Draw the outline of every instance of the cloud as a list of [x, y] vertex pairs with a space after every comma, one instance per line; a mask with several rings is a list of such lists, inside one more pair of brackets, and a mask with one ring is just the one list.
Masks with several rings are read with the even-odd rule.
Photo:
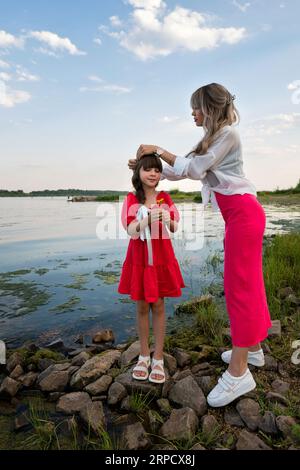
[[287, 87], [289, 89], [287, 90], [293, 91], [298, 89], [299, 87], [300, 89], [300, 80], [294, 80], [293, 82], [289, 83]]
[[31, 31], [28, 36], [37, 40], [45, 44], [50, 48], [50, 52], [55, 51], [60, 51], [67, 52], [71, 55], [85, 55], [86, 52], [81, 51], [77, 48], [75, 44], [73, 44], [69, 38], [65, 37], [61, 37], [55, 33], [48, 31]]
[[5, 72], [0, 72], [0, 80], [4, 81], [7, 82], [5, 81], [10, 81], [12, 78], [13, 77], [9, 74]]
[[22, 90], [14, 90], [8, 87], [7, 86], [5, 82], [0, 80], [0, 106], [7, 108], [12, 108], [16, 105], [21, 103], [25, 103], [31, 99], [31, 95], [27, 92]]
[[100, 38], [94, 38], [93, 41], [95, 43], [98, 45], [102, 45], [102, 42]]
[[103, 79], [95, 75], [91, 75], [87, 78], [91, 81], [97, 82], [99, 83], [103, 83], [104, 81]]
[[119, 17], [114, 15], [109, 18], [112, 26], [118, 27], [122, 26], [122, 22]]
[[12, 47], [16, 47], [18, 48], [23, 47], [24, 43], [24, 39], [22, 38], [18, 38], [11, 34], [3, 30], [0, 30], [0, 47], [5, 47], [3, 48]]
[[91, 75], [87, 78], [91, 81], [97, 83], [97, 86], [83, 86], [78, 89], [82, 92], [86, 92], [90, 91], [95, 92], [110, 92], [116, 94], [122, 94], [129, 93], [133, 90], [132, 89], [127, 87], [115, 84], [111, 84], [107, 83], [101, 78], [95, 75]]
[[235, 44], [242, 40], [246, 35], [246, 30], [244, 27], [236, 28], [238, 27], [216, 28], [211, 25], [213, 19], [209, 15], [178, 6], [171, 11], [167, 11], [165, 3], [160, 0], [127, 0], [127, 4], [131, 5], [133, 9], [126, 26], [122, 29], [118, 31], [111, 31], [107, 26], [103, 25], [99, 26], [99, 31], [110, 36], [117, 40], [121, 46], [131, 52], [140, 59], [145, 61], [151, 59], [161, 56], [166, 56], [181, 50], [191, 51], [196, 52], [202, 49], [211, 49], [217, 47], [223, 43], [230, 44]]
[[1, 60], [0, 61], [0, 68], [5, 69], [10, 68], [10, 64], [5, 61]]
[[239, 3], [237, 0], [233, 0], [232, 3], [232, 4], [236, 7], [241, 11], [242, 11], [244, 14], [251, 5], [250, 1], [243, 4]]
[[26, 70], [21, 67], [22, 66], [17, 66], [17, 71], [16, 69], [17, 77], [17, 81], [39, 81], [40, 79], [40, 77], [36, 75], [34, 75], [30, 73]]
[[254, 137], [259, 138], [259, 137], [280, 135], [281, 134], [288, 130], [298, 127], [300, 123], [300, 113], [280, 113], [276, 114], [267, 116], [253, 120], [249, 125], [244, 133], [245, 137]]
[[162, 123], [167, 124], [173, 123], [179, 120], [179, 117], [177, 116], [164, 116], [160, 118], [158, 118], [158, 122]]

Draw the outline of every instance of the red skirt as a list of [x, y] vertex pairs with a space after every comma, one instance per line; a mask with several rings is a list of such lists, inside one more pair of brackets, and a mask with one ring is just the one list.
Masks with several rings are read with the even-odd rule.
[[153, 265], [148, 265], [148, 253], [147, 242], [139, 239], [130, 239], [130, 240], [125, 260], [122, 267], [121, 275], [118, 287], [118, 292], [122, 294], [129, 294], [132, 300], [143, 300], [149, 303], [157, 302], [159, 298], [168, 297], [179, 297], [182, 295], [181, 288], [186, 287], [172, 246], [171, 240], [163, 238], [152, 239]]
[[243, 347], [249, 347], [255, 345], [265, 339], [268, 335], [268, 329], [272, 326], [267, 301], [264, 282], [262, 260], [263, 238], [266, 220], [265, 212], [255, 196], [250, 194], [238, 195], [225, 195], [215, 192], [216, 198], [225, 223], [224, 252], [224, 288], [226, 304], [230, 322], [232, 342], [234, 346]]

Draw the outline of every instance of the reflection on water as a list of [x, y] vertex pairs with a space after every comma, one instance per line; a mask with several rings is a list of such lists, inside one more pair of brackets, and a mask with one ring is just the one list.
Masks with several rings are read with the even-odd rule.
[[[113, 327], [118, 343], [135, 334], [135, 304], [128, 297], [117, 293], [117, 285], [128, 242], [122, 228], [122, 239], [99, 239], [96, 235], [96, 228], [100, 218], [96, 216], [97, 209], [103, 207], [103, 203], [68, 203], [64, 197], [0, 198], [0, 255], [1, 263], [0, 286], [0, 338], [14, 345], [18, 345], [28, 338], [36, 340], [43, 344], [60, 336], [70, 345], [79, 332], [89, 337], [100, 328]], [[201, 205], [193, 203], [176, 204], [182, 215], [180, 226], [185, 235], [176, 234], [173, 244], [177, 258], [181, 266], [186, 285], [182, 298], [166, 298], [167, 316], [172, 316], [175, 305], [193, 295], [200, 295], [208, 286], [222, 282], [223, 247], [222, 243], [224, 226], [221, 215], [208, 209], [202, 214]], [[266, 234], [283, 233], [300, 227], [300, 207], [280, 207], [266, 206], [267, 223]], [[112, 203], [107, 220], [113, 221], [117, 203]]]

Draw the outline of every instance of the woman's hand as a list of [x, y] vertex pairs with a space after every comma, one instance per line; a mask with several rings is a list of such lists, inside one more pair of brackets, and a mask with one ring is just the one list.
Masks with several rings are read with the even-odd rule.
[[137, 163], [137, 159], [129, 159], [128, 161], [128, 165], [129, 169], [134, 171]]
[[147, 145], [141, 144], [143, 145], [140, 145], [137, 151], [136, 157], [137, 159], [138, 160], [144, 156], [145, 155], [149, 155], [155, 153], [158, 146], [152, 145]]

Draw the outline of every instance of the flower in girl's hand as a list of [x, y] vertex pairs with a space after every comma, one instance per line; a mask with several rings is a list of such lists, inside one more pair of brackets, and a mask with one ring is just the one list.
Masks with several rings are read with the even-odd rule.
[[162, 199], [157, 199], [157, 203], [160, 207], [163, 202], [164, 202], [164, 198], [160, 198]]

